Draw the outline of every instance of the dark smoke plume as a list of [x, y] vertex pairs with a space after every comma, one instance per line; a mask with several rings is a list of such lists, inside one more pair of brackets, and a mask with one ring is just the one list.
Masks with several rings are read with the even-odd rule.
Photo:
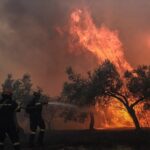
[[150, 20], [149, 22], [150, 14], [150, 2], [147, 0], [129, 0], [125, 1], [115, 0], [82, 0], [43, 0], [45, 1], [37, 0], [0, 0], [0, 76], [0, 82], [4, 79], [7, 73], [11, 73], [18, 77], [27, 72], [31, 74], [34, 83], [45, 89], [49, 94], [54, 95], [59, 94], [63, 82], [66, 78], [65, 72], [65, 68], [71, 65], [78, 71], [83, 73], [91, 69], [97, 65], [97, 61], [95, 57], [87, 53], [74, 54], [69, 51], [68, 42], [68, 36], [66, 32], [62, 33], [62, 36], [58, 31], [59, 27], [64, 27], [68, 24], [68, 20], [71, 10], [78, 7], [81, 8], [87, 6], [91, 11], [92, 16], [97, 26], [105, 24], [110, 28], [119, 31], [120, 38], [123, 43], [125, 50], [125, 54], [129, 63], [134, 66], [140, 64], [150, 64]]

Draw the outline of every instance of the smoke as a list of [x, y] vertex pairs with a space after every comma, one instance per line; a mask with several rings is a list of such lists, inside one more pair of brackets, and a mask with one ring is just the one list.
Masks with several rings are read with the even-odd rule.
[[68, 36], [66, 32], [61, 32], [60, 28], [67, 28], [67, 25], [70, 12], [75, 8], [88, 7], [97, 26], [100, 26], [102, 23], [107, 25], [112, 30], [118, 30], [120, 38], [126, 51], [125, 54], [127, 59], [131, 65], [135, 66], [139, 64], [150, 64], [150, 47], [146, 42], [150, 32], [150, 23], [149, 19], [150, 15], [150, 2], [146, 0], [129, 0], [125, 1], [115, 0], [115, 2], [112, 0], [82, 0], [43, 0], [45, 1], [37, 0], [0, 0], [0, 76], [1, 83], [7, 73], [11, 73], [18, 77], [27, 72], [30, 73], [33, 78], [33, 82], [43, 88], [51, 95], [57, 95], [61, 91], [62, 85], [66, 77], [65, 72], [65, 68], [71, 65], [78, 71], [83, 73], [91, 69], [97, 65], [97, 59], [89, 53], [82, 53], [74, 54], [69, 51], [68, 40]]

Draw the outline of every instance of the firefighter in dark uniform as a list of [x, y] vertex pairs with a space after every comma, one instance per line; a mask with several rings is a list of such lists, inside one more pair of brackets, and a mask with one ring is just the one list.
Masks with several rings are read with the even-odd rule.
[[19, 107], [17, 103], [16, 102], [12, 100], [12, 92], [10, 91], [5, 90], [2, 94], [2, 99], [0, 101], [0, 150], [3, 150], [4, 148], [4, 142], [6, 135], [7, 134], [11, 140], [13, 144], [15, 150], [20, 150], [20, 146], [19, 139], [18, 131], [15, 119], [15, 113], [19, 108], [17, 107]]
[[38, 140], [37, 143], [39, 146], [43, 146], [44, 135], [45, 131], [45, 123], [42, 117], [42, 111], [43, 105], [41, 101], [40, 103], [41, 98], [41, 94], [38, 90], [38, 92], [34, 92], [33, 97], [33, 98], [29, 104], [27, 105], [26, 110], [26, 111], [29, 115], [30, 123], [30, 127], [31, 133], [29, 139], [29, 146], [32, 147], [34, 146], [34, 142], [37, 128], [39, 127], [40, 131], [38, 136]]

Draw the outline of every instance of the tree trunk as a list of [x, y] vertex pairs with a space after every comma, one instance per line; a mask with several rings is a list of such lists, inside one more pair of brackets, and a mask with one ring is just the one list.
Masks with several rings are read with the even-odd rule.
[[141, 129], [140, 126], [140, 124], [137, 117], [134, 109], [130, 107], [127, 107], [128, 112], [130, 115], [132, 119], [137, 130]]
[[93, 112], [90, 112], [90, 123], [89, 128], [90, 130], [94, 130], [94, 127], [95, 121]]

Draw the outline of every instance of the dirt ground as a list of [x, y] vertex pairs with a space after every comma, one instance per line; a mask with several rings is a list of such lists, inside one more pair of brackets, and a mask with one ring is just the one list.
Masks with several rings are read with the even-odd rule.
[[[20, 133], [20, 137], [22, 150], [150, 150], [150, 129], [148, 129], [142, 130], [137, 132], [137, 131], [130, 129], [132, 130], [95, 130], [91, 131], [87, 130], [71, 131], [47, 131], [45, 137], [44, 146], [42, 147], [35, 146], [35, 148], [29, 148], [27, 143], [29, 134]], [[13, 150], [11, 142], [8, 140], [6, 140], [6, 146], [5, 150]]]

